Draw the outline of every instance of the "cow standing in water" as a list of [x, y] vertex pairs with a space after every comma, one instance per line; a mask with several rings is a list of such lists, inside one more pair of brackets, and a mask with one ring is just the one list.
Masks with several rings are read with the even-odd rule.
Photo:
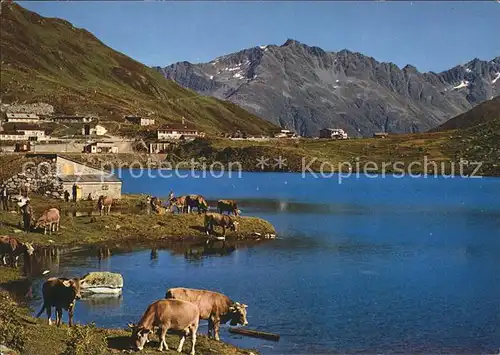
[[209, 337], [213, 337], [217, 340], [220, 339], [219, 334], [220, 324], [229, 322], [233, 326], [240, 324], [245, 326], [248, 324], [246, 316], [247, 314], [247, 305], [232, 301], [230, 298], [220, 293], [206, 290], [201, 290], [185, 288], [172, 288], [167, 291], [165, 298], [170, 299], [174, 299], [188, 301], [198, 306], [200, 318], [208, 320], [208, 333]]
[[236, 221], [230, 216], [217, 213], [206, 213], [204, 219], [204, 223], [205, 231], [207, 235], [214, 233], [214, 226], [221, 226], [223, 230], [223, 235], [225, 238], [226, 228], [230, 228], [231, 230], [236, 232], [238, 229], [239, 222]]
[[56, 325], [59, 326], [62, 322], [63, 309], [68, 310], [69, 318], [69, 325], [73, 326], [73, 314], [76, 300], [81, 299], [80, 290], [80, 286], [86, 281], [81, 281], [77, 278], [69, 279], [51, 277], [43, 285], [42, 291], [43, 295], [43, 305], [36, 317], [39, 318], [45, 309], [48, 319], [49, 326], [52, 324], [51, 317], [51, 308], [55, 306], [56, 312]]
[[27, 242], [25, 243], [20, 242], [18, 239], [8, 236], [0, 236], [0, 255], [2, 255], [2, 260], [4, 265], [7, 265], [6, 256], [9, 256], [10, 266], [17, 267], [18, 259], [20, 255], [23, 255], [25, 259], [25, 264], [27, 263], [26, 259], [33, 254], [34, 250], [32, 244]]
[[229, 214], [233, 213], [236, 216], [238, 216], [240, 211], [239, 212], [238, 207], [236, 201], [232, 200], [219, 200], [217, 203], [217, 209], [218, 213], [223, 214], [223, 212], [229, 212]]
[[109, 215], [110, 211], [113, 201], [112, 197], [105, 196], [101, 195], [98, 200], [98, 209], [100, 213], [101, 217], [104, 213], [104, 215]]
[[128, 324], [133, 330], [131, 338], [135, 346], [139, 351], [143, 349], [146, 342], [148, 342], [148, 338], [154, 327], [159, 327], [160, 333], [160, 344], [159, 349], [160, 353], [164, 349], [169, 350], [165, 337], [168, 330], [173, 330], [182, 333], [182, 337], [179, 343], [177, 350], [180, 354], [182, 351], [186, 336], [191, 335], [192, 339], [192, 346], [190, 354], [195, 355], [196, 335], [199, 323], [200, 315], [199, 309], [196, 305], [186, 301], [174, 299], [159, 300], [148, 306], [148, 307], [137, 325]]
[[54, 208], [51, 208], [43, 212], [42, 216], [38, 219], [35, 225], [35, 229], [40, 228], [40, 227], [44, 228], [44, 234], [46, 234], [49, 228], [49, 234], [52, 234], [52, 231], [58, 231], [60, 227], [60, 213], [58, 209]]

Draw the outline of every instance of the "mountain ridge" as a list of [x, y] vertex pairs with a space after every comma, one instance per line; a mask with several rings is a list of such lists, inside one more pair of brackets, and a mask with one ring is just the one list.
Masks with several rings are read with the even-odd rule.
[[377, 131], [384, 131], [396, 133], [408, 133], [426, 131], [488, 99], [500, 95], [500, 79], [496, 85], [495, 77], [500, 74], [500, 56], [488, 61], [476, 59], [442, 72], [419, 72], [411, 63], [400, 69], [395, 63], [379, 62], [372, 57], [344, 49], [338, 52], [328, 52], [319, 47], [310, 46], [289, 38], [283, 45], [256, 46], [218, 57], [207, 63], [194, 64], [184, 61], [164, 67], [152, 67], [166, 77], [201, 94], [231, 101], [272, 122], [309, 136], [317, 135], [320, 128], [335, 126], [346, 129], [353, 136], [368, 136]]

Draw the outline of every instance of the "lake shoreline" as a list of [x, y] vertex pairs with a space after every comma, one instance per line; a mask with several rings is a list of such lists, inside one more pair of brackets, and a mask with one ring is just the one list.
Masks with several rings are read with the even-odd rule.
[[[22, 353], [46, 355], [59, 354], [65, 347], [68, 354], [73, 354], [74, 348], [78, 347], [86, 353], [113, 354], [120, 352], [130, 352], [130, 331], [125, 329], [125, 324], [123, 329], [97, 327], [92, 324], [80, 325], [76, 319], [77, 325], [70, 328], [64, 323], [60, 328], [53, 325], [49, 326], [46, 319], [45, 313], [39, 318], [32, 317], [30, 309], [24, 297], [25, 293], [30, 287], [30, 280], [22, 275], [19, 269], [1, 266], [0, 281], [0, 343], [17, 353]], [[223, 342], [219, 342], [208, 338], [206, 335], [198, 334], [196, 348], [198, 354], [215, 352], [222, 355], [246, 355], [257, 354], [257, 351], [242, 349]], [[148, 353], [158, 353], [156, 335], [145, 349]], [[179, 339], [176, 335], [167, 335], [167, 343], [172, 349], [177, 346]], [[65, 321], [67, 316], [65, 311], [62, 319]]]
[[[142, 243], [150, 244], [155, 242], [168, 244], [172, 242], [195, 243], [216, 241], [223, 236], [221, 227], [215, 227], [215, 235], [210, 237], [206, 235], [204, 228], [204, 214], [193, 213], [187, 214], [174, 214], [167, 212], [163, 214], [152, 213], [148, 214], [140, 207], [143, 203], [143, 197], [136, 195], [123, 195], [121, 199], [115, 203], [109, 216], [101, 216], [96, 213], [96, 201], [65, 202], [38, 196], [31, 197], [33, 207], [35, 211], [35, 217], [40, 215], [45, 210], [49, 208], [58, 208], [61, 212], [61, 226], [59, 231], [45, 234], [39, 230], [26, 233], [20, 229], [21, 216], [17, 211], [1, 212], [2, 220], [0, 227], [0, 234], [11, 235], [22, 241], [30, 241], [37, 247], [74, 247], [78, 246], [87, 247], [94, 246], [113, 247], [119, 245], [138, 245]], [[239, 222], [239, 228], [237, 232], [226, 229], [226, 242], [259, 241], [272, 239], [276, 238], [276, 231], [270, 223], [260, 218], [247, 216], [232, 217]]]
[[[203, 229], [203, 215], [198, 213], [174, 215], [169, 213], [161, 215], [153, 214], [113, 214], [113, 208], [110, 216], [92, 216], [96, 201], [67, 202], [45, 198], [40, 196], [30, 196], [36, 216], [49, 207], [58, 207], [61, 211], [61, 229], [57, 232], [45, 235], [39, 231], [26, 233], [20, 230], [18, 225], [21, 215], [16, 212], [1, 212], [0, 234], [13, 236], [21, 241], [31, 241], [38, 250], [49, 248], [94, 249], [105, 256], [113, 248], [128, 248], [132, 250], [154, 247], [170, 249], [174, 250], [174, 243], [184, 246], [195, 245], [211, 245], [212, 241], [208, 239]], [[45, 348], [46, 339], [50, 339], [54, 349], [63, 349], [72, 342], [82, 345], [91, 343], [89, 351], [106, 354], [128, 351], [130, 332], [120, 329], [99, 328], [92, 325], [78, 326], [71, 329], [69, 338], [67, 326], [58, 327], [48, 325], [44, 316], [39, 319], [32, 318], [25, 296], [31, 292], [31, 277], [22, 276], [19, 268], [0, 266], [0, 327], [1, 343], [22, 353], [54, 354]], [[225, 243], [259, 243], [275, 235], [274, 227], [267, 221], [254, 217], [237, 217], [242, 231], [236, 233], [228, 230]], [[219, 354], [246, 355], [254, 353], [222, 342], [216, 342], [202, 335], [198, 337], [197, 350], [200, 354], [215, 351]], [[142, 200], [140, 196], [125, 195], [115, 207], [120, 210], [136, 207]], [[179, 338], [175, 336], [168, 336], [167, 341], [171, 347], [176, 347]], [[84, 211], [84, 215], [76, 216], [77, 210]], [[149, 345], [148, 352], [155, 350]], [[212, 243], [221, 243], [214, 239]], [[88, 211], [92, 215], [85, 215]]]

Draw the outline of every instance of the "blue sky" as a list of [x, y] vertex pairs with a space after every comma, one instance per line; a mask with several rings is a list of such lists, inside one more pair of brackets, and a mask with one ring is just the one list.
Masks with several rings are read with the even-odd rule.
[[482, 2], [391, 2], [387, 1], [371, 2], [216, 2], [52, 2], [35, 1], [19, 3], [24, 7], [48, 17], [60, 17], [92, 32], [107, 45], [145, 64], [164, 66], [179, 61], [202, 62], [209, 61], [218, 56], [254, 46], [269, 44], [283, 44], [289, 37], [309, 45], [315, 45], [329, 51], [337, 51], [345, 48], [371, 56], [380, 61], [392, 62], [402, 67], [407, 64], [415, 65], [420, 71], [441, 71], [466, 62], [476, 57], [488, 60], [500, 55], [500, 4], [494, 1]]

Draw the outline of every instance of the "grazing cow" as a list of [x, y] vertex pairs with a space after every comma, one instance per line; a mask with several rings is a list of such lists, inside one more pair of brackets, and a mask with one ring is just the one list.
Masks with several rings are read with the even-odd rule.
[[2, 255], [3, 265], [7, 265], [6, 258], [7, 254], [9, 257], [11, 267], [17, 267], [18, 259], [20, 255], [24, 255], [24, 258], [28, 257], [32, 255], [34, 251], [32, 244], [27, 242], [25, 243], [20, 242], [18, 239], [12, 237], [6, 236], [0, 236], [0, 254]]
[[204, 224], [206, 234], [209, 235], [214, 232], [214, 226], [221, 226], [223, 230], [223, 236], [225, 236], [226, 230], [227, 227], [236, 232], [238, 228], [239, 222], [236, 221], [230, 216], [217, 213], [205, 213]]
[[46, 234], [48, 228], [50, 234], [54, 231], [58, 231], [60, 226], [60, 213], [58, 209], [54, 208], [51, 208], [43, 212], [42, 216], [38, 219], [35, 225], [35, 229], [42, 227], [44, 228], [44, 234]]
[[208, 210], [208, 204], [204, 197], [200, 195], [189, 195], [187, 196], [186, 197], [185, 204], [187, 207], [187, 212], [189, 213], [195, 208], [197, 208], [199, 214], [202, 212], [207, 212]]
[[113, 198], [108, 196], [106, 196], [101, 195], [98, 199], [98, 209], [100, 213], [101, 217], [104, 213], [104, 215], [109, 215], [111, 207], [113, 202]]
[[59, 278], [51, 277], [43, 285], [42, 291], [43, 295], [43, 305], [37, 316], [38, 319], [45, 309], [48, 319], [49, 326], [52, 324], [51, 317], [51, 308], [55, 306], [56, 312], [56, 325], [59, 326], [62, 322], [62, 317], [63, 309], [68, 310], [69, 318], [69, 325], [73, 326], [73, 314], [76, 300], [81, 298], [80, 291], [80, 287], [85, 281], [81, 281], [77, 278], [70, 279], [64, 278]]
[[174, 299], [163, 299], [155, 302], [148, 306], [141, 319], [137, 325], [128, 324], [133, 330], [131, 338], [135, 346], [139, 351], [143, 349], [146, 342], [148, 342], [148, 335], [152, 332], [154, 327], [159, 327], [160, 335], [160, 344], [159, 349], [160, 353], [164, 349], [169, 350], [165, 337], [168, 330], [173, 330], [181, 333], [182, 335], [177, 351], [182, 352], [183, 345], [187, 336], [191, 335], [192, 341], [191, 355], [195, 354], [196, 335], [199, 323], [200, 313], [196, 305], [186, 301]]
[[200, 319], [207, 319], [209, 323], [208, 328], [208, 333], [209, 337], [213, 337], [219, 341], [219, 331], [221, 323], [225, 324], [229, 321], [232, 326], [239, 324], [246, 326], [248, 324], [246, 316], [247, 314], [247, 305], [234, 302], [228, 297], [220, 293], [206, 290], [201, 290], [185, 288], [172, 288], [167, 291], [165, 298], [170, 299], [177, 299], [190, 302], [198, 306], [200, 314]]
[[239, 216], [239, 212], [238, 207], [236, 201], [232, 200], [219, 200], [217, 203], [217, 209], [218, 213], [222, 214], [224, 212], [229, 212], [229, 214], [233, 213], [235, 216]]

